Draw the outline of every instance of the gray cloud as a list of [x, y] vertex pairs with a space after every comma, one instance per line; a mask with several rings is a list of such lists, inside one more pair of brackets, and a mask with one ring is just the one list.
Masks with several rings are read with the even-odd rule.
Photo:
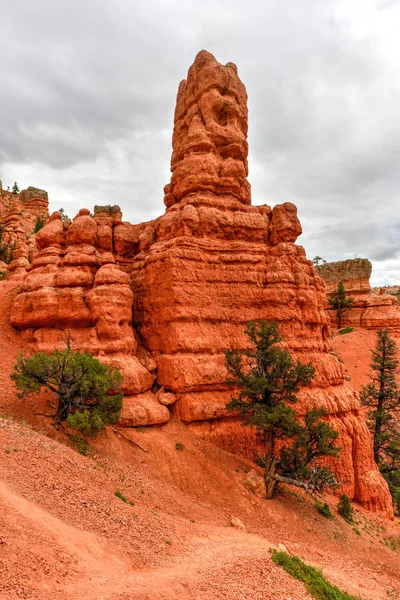
[[0, 50], [2, 81], [0, 121], [0, 172], [6, 185], [17, 179], [21, 186], [34, 185], [48, 189], [53, 210], [62, 206], [73, 216], [80, 207], [109, 202], [120, 203], [126, 218], [134, 222], [150, 219], [163, 211], [163, 185], [167, 183], [176, 88], [199, 50], [206, 47], [220, 62], [235, 61], [249, 94], [250, 128], [250, 176], [254, 203], [296, 202], [305, 233], [300, 239], [310, 257], [318, 254], [329, 261], [364, 255], [373, 259], [375, 283], [399, 281], [400, 220], [399, 201], [400, 118], [398, 113], [400, 84], [397, 68], [400, 51], [395, 24], [400, 12], [399, 4], [391, 1], [361, 2], [298, 0], [254, 0], [244, 5], [241, 0], [163, 0], [99, 2], [95, 0], [61, 2], [18, 0], [0, 0], [2, 23]]

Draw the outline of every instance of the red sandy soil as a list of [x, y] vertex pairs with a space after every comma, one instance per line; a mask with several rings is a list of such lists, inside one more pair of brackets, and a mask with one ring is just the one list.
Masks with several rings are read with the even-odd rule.
[[[356, 328], [351, 333], [343, 334], [338, 334], [338, 330], [332, 330], [332, 338], [331, 342], [332, 350], [343, 363], [347, 374], [350, 378], [351, 385], [359, 392], [363, 385], [370, 382], [368, 375], [371, 372], [370, 365], [372, 359], [371, 350], [375, 349], [377, 337], [375, 331], [361, 328]], [[400, 338], [395, 338], [398, 350], [398, 357], [400, 361]]]
[[[35, 600], [173, 600], [289, 600], [310, 599], [303, 586], [271, 562], [270, 549], [281, 543], [291, 552], [313, 565], [322, 568], [326, 577], [341, 588], [366, 600], [400, 598], [399, 555], [384, 543], [399, 538], [400, 525], [357, 508], [358, 534], [336, 514], [336, 498], [327, 498], [336, 517], [329, 521], [316, 512], [310, 499], [292, 489], [283, 489], [275, 500], [268, 501], [257, 497], [243, 486], [247, 471], [254, 464], [222, 451], [191, 435], [182, 423], [174, 421], [165, 426], [123, 431], [145, 448], [145, 452], [111, 430], [106, 430], [91, 444], [89, 456], [83, 456], [70, 446], [64, 433], [57, 433], [44, 417], [31, 415], [36, 405], [43, 411], [43, 401], [17, 399], [9, 378], [16, 352], [22, 348], [21, 339], [7, 324], [7, 312], [12, 291], [10, 285], [3, 282], [0, 286], [0, 358], [0, 411], [4, 416], [0, 421], [0, 600], [30, 599]], [[245, 532], [229, 526], [233, 516], [245, 523]], [[133, 504], [126, 504], [114, 495], [120, 490]], [[21, 416], [31, 424], [17, 423]], [[183, 444], [183, 451], [176, 448], [176, 442]]]

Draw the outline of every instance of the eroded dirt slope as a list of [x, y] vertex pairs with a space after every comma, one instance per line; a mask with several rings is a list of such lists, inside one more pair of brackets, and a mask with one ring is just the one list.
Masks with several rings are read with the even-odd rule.
[[[125, 434], [145, 448], [146, 452], [111, 430], [106, 431], [90, 446], [90, 456], [83, 456], [71, 447], [64, 433], [55, 431], [48, 419], [32, 413], [46, 409], [43, 398], [18, 399], [9, 378], [16, 353], [24, 348], [20, 337], [7, 323], [7, 309], [14, 290], [7, 284], [0, 284], [2, 310], [0, 314], [1, 358], [0, 382], [1, 418], [0, 425], [0, 598], [6, 600], [21, 598], [40, 600], [116, 599], [129, 600], [181, 599], [185, 600], [302, 599], [309, 598], [302, 584], [293, 580], [271, 562], [269, 549], [283, 543], [290, 551], [322, 569], [330, 580], [349, 592], [370, 600], [400, 596], [399, 556], [385, 544], [394, 543], [400, 533], [398, 525], [361, 510], [357, 512], [357, 532], [338, 517], [330, 522], [317, 513], [308, 499], [285, 489], [276, 499], [267, 502], [251, 493], [243, 485], [252, 464], [194, 437], [180, 421], [144, 430], [124, 430]], [[232, 517], [240, 518], [247, 530], [241, 531], [230, 526]], [[125, 503], [114, 495], [120, 491], [132, 504]], [[337, 500], [329, 499], [334, 512]], [[22, 418], [31, 425], [15, 422]]]

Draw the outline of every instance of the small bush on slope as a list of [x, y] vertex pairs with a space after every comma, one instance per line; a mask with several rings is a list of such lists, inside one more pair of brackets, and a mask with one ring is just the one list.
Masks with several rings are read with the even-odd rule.
[[346, 521], [351, 523], [353, 520], [353, 509], [349, 498], [345, 493], [341, 495], [338, 505], [338, 511], [339, 513]]
[[68, 419], [69, 425], [84, 435], [96, 435], [102, 428], [111, 423], [115, 424], [118, 420], [122, 404], [122, 396], [121, 388], [123, 377], [117, 368], [104, 365], [88, 353], [75, 352], [69, 347], [63, 351], [57, 350], [50, 353], [38, 352], [29, 357], [19, 356], [13, 372], [11, 378], [22, 395], [38, 392], [43, 386], [58, 395], [58, 399], [54, 416], [56, 424]]
[[353, 327], [346, 327], [341, 329], [340, 329], [338, 333], [341, 335], [347, 334], [350, 333], [356, 329]]
[[326, 518], [330, 519], [334, 518], [331, 511], [329, 505], [318, 500], [316, 500], [315, 503], [315, 507], [320, 514]]
[[298, 557], [290, 555], [284, 552], [279, 552], [272, 549], [272, 559], [275, 564], [283, 567], [292, 577], [305, 583], [307, 592], [317, 600], [363, 600], [359, 597], [356, 597], [340, 590], [338, 587], [331, 584], [324, 578], [321, 571], [302, 562]]

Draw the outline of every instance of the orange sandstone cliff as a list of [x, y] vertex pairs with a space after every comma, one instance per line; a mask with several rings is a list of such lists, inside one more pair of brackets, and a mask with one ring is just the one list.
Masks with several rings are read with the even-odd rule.
[[34, 228], [38, 218], [45, 222], [49, 216], [47, 192], [33, 187], [29, 187], [19, 193], [14, 193], [4, 190], [0, 180], [0, 212], [1, 244], [6, 244], [12, 255], [12, 261], [8, 264], [1, 262], [0, 267], [1, 272], [8, 275], [8, 278], [19, 279], [23, 278], [35, 251], [35, 237]]
[[[328, 263], [317, 266], [317, 271], [326, 283], [326, 290], [329, 298], [334, 294], [340, 281], [342, 281], [348, 297], [354, 297], [353, 301], [342, 320], [342, 326], [362, 327], [368, 329], [376, 329], [382, 327], [389, 328], [393, 334], [400, 334], [400, 307], [395, 296], [385, 293], [383, 289], [378, 293], [372, 291], [370, 285], [370, 278], [372, 270], [372, 265], [369, 260], [360, 258]], [[327, 308], [332, 324], [337, 325], [335, 313], [328, 304]]]
[[220, 65], [211, 54], [201, 51], [179, 88], [175, 116], [170, 184], [165, 187], [166, 214], [151, 222], [135, 226], [123, 221], [119, 207], [95, 207], [94, 218], [83, 208], [72, 222], [63, 222], [56, 212], [36, 237], [37, 250], [12, 308], [11, 323], [20, 330], [32, 348], [49, 349], [61, 344], [67, 329], [80, 349], [88, 350], [104, 361], [119, 365], [125, 376], [125, 400], [120, 425], [131, 426], [164, 423], [172, 416], [185, 422], [190, 430], [224, 448], [253, 458], [257, 446], [254, 432], [245, 427], [224, 408], [231, 395], [225, 384], [224, 351], [232, 347], [246, 348], [245, 325], [249, 320], [276, 320], [288, 348], [302, 361], [312, 361], [318, 372], [311, 386], [301, 392], [298, 407], [300, 414], [316, 404], [327, 408], [330, 422], [339, 431], [342, 453], [334, 465], [345, 492], [368, 508], [391, 513], [391, 502], [387, 487], [373, 460], [370, 436], [362, 417], [358, 396], [345, 380], [343, 367], [329, 351], [329, 327], [325, 307], [326, 300], [325, 285], [300, 246], [294, 244], [302, 231], [295, 206], [290, 203], [274, 206], [252, 206], [247, 175], [247, 95], [234, 64]]

